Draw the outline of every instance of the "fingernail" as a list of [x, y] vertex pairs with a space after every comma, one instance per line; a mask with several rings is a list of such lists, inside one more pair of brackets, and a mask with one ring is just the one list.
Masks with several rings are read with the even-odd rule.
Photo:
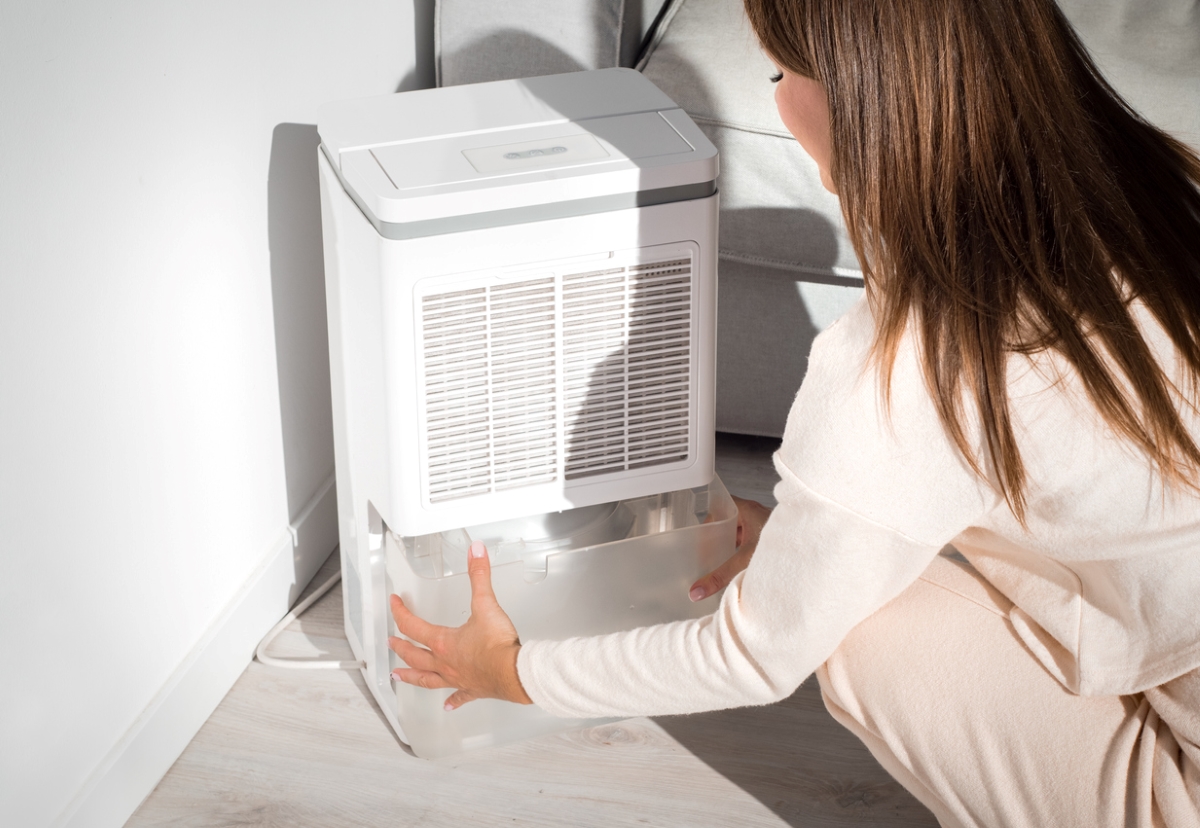
[[697, 586], [692, 589], [689, 593], [690, 600], [694, 602], [698, 601], [704, 598], [706, 594], [704, 588]]
[[402, 681], [400, 675], [399, 670], [393, 670], [390, 675], [391, 679], [398, 682]]
[[448, 712], [452, 711], [455, 709], [453, 705], [449, 702], [444, 703], [444, 710]]
[[486, 545], [481, 541], [478, 540], [473, 542], [469, 548], [469, 556], [472, 558], [483, 558], [487, 556], [487, 552]]

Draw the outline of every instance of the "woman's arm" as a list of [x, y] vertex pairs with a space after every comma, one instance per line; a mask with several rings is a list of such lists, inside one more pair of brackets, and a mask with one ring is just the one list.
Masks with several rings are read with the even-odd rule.
[[[476, 680], [468, 664], [478, 626], [461, 628], [461, 636], [435, 631], [444, 662], [427, 662], [429, 673], [461, 676], [462, 684], [427, 685], [461, 687], [471, 697], [511, 698], [512, 652], [521, 693], [555, 715], [578, 717], [679, 713], [770, 702], [786, 696], [831, 654], [849, 630], [913, 582], [942, 547], [996, 503], [996, 494], [967, 465], [943, 430], [910, 345], [898, 353], [887, 404], [868, 366], [873, 323], [866, 305], [862, 303], [815, 341], [807, 376], [790, 416], [783, 444], [775, 459], [781, 480], [775, 491], [779, 504], [766, 523], [747, 569], [732, 579], [715, 612], [708, 617], [597, 637], [531, 642], [507, 651], [502, 681]], [[398, 617], [401, 631], [422, 642]]]
[[834, 504], [812, 491], [776, 458], [782, 479], [775, 492], [780, 503], [764, 526], [758, 548], [745, 571], [734, 578], [711, 616], [608, 635], [560, 641], [534, 641], [522, 647], [517, 659], [521, 684], [535, 703], [557, 716], [581, 717], [674, 714], [773, 702], [790, 694], [833, 651], [847, 632], [917, 578], [941, 546], [911, 539]]

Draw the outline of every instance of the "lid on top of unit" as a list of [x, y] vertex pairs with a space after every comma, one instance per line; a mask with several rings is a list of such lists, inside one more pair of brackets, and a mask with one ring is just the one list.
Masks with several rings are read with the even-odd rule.
[[640, 73], [625, 69], [608, 69], [417, 91], [327, 104], [319, 110], [318, 125], [324, 151], [350, 194], [384, 235], [401, 238], [510, 222], [505, 211], [528, 213], [524, 221], [710, 195], [717, 172], [717, 150], [682, 110]]

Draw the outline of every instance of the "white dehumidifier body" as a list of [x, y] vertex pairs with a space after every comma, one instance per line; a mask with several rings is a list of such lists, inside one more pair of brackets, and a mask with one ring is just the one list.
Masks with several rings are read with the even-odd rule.
[[686, 585], [732, 552], [733, 506], [713, 471], [717, 215], [717, 151], [682, 110], [636, 71], [615, 69], [420, 91], [329, 104], [319, 112], [319, 162], [331, 357], [337, 488], [347, 636], [365, 671], [368, 686], [396, 731], [419, 755], [432, 756], [569, 725], [533, 709], [484, 700], [447, 714], [440, 706], [445, 694], [392, 685], [387, 594], [397, 592], [420, 614], [437, 623], [461, 624], [469, 607], [464, 553], [472, 538], [489, 542], [497, 595], [524, 638], [599, 633], [708, 612], [687, 602]]

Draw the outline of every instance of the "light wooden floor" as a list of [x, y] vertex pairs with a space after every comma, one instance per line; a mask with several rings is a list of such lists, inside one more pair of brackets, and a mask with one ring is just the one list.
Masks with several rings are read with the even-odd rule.
[[[432, 761], [415, 758], [394, 738], [356, 672], [283, 670], [252, 663], [167, 775], [129, 821], [126, 828], [233, 826], [380, 826], [704, 826], [937, 826], [934, 818], [883, 771], [860, 743], [826, 714], [813, 679], [777, 705], [681, 717], [637, 719]], [[717, 468], [732, 493], [770, 503], [775, 476], [769, 460], [775, 441], [720, 435]], [[273, 654], [352, 657], [342, 632], [340, 588], [335, 588], [277, 640]], [[319, 583], [337, 562], [334, 556], [314, 582]]]

